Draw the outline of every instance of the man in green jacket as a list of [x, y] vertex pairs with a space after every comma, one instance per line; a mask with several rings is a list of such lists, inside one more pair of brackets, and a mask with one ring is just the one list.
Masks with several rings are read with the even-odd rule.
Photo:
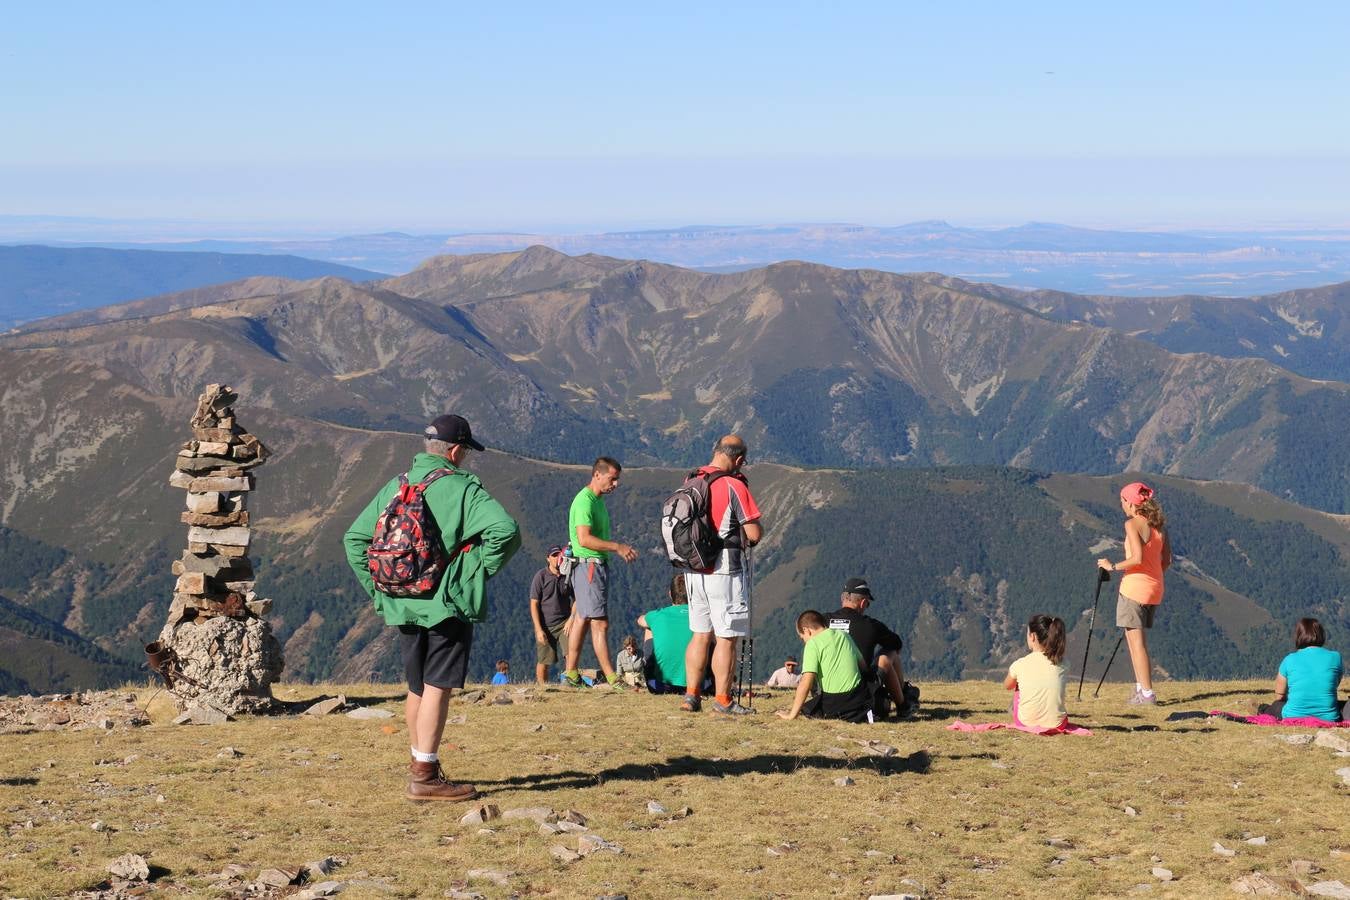
[[442, 415], [427, 425], [425, 451], [416, 455], [407, 473], [408, 483], [415, 485], [440, 468], [450, 472], [425, 488], [424, 501], [451, 559], [435, 587], [425, 595], [395, 598], [376, 589], [366, 561], [378, 519], [400, 488], [399, 478], [392, 479], [374, 497], [345, 534], [344, 541], [348, 562], [388, 625], [399, 627], [407, 680], [406, 719], [410, 737], [412, 758], [407, 798], [415, 800], [468, 800], [478, 796], [474, 786], [446, 781], [437, 752], [445, 726], [451, 689], [464, 687], [474, 624], [486, 620], [486, 581], [501, 569], [521, 545], [518, 525], [483, 487], [478, 477], [460, 468], [469, 450], [483, 451], [483, 446], [473, 439], [468, 421], [457, 415]]

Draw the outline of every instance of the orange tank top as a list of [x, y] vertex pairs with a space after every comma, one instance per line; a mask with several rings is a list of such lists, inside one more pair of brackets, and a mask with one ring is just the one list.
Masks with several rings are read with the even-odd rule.
[[1161, 529], [1151, 528], [1150, 538], [1143, 546], [1141, 563], [1126, 570], [1121, 580], [1119, 593], [1131, 600], [1142, 605], [1157, 605], [1161, 603], [1164, 591], [1163, 568], [1162, 561], [1164, 538]]

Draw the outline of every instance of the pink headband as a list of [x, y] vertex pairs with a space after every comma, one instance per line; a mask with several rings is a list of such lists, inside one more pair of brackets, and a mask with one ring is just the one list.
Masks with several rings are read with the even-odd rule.
[[1126, 502], [1136, 506], [1141, 504], [1152, 497], [1154, 493], [1153, 489], [1141, 482], [1134, 482], [1123, 487], [1120, 492], [1120, 498]]

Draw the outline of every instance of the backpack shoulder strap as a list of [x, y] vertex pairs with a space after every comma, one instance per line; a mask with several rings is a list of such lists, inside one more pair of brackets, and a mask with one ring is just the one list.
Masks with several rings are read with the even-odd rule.
[[425, 476], [419, 484], [424, 489], [434, 483], [441, 478], [450, 475], [455, 474], [455, 471], [447, 467], [442, 467], [431, 471]]

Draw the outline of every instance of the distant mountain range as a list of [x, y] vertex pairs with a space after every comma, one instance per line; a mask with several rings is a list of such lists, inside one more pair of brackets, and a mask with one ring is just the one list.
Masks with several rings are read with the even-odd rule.
[[27, 321], [165, 293], [182, 291], [253, 276], [270, 276], [301, 280], [331, 275], [359, 281], [381, 276], [377, 273], [338, 264], [289, 255], [201, 252], [167, 252], [143, 249], [76, 248], [29, 245], [0, 247], [0, 332]]
[[[1169, 584], [1168, 625], [1155, 634], [1160, 664], [1175, 676], [1267, 675], [1295, 616], [1316, 613], [1344, 633], [1350, 580], [1350, 530], [1336, 514], [1350, 511], [1350, 466], [1339, 423], [1350, 410], [1350, 386], [1307, 379], [1265, 360], [1165, 350], [1147, 328], [1135, 336], [1081, 321], [1110, 305], [1101, 299], [1024, 294], [937, 275], [909, 276], [790, 263], [722, 275], [537, 247], [514, 253], [436, 258], [403, 277], [360, 285], [332, 277], [305, 282], [255, 280], [144, 300], [40, 324], [0, 343], [0, 641], [27, 649], [0, 667], [0, 684], [23, 690], [119, 679], [161, 625], [171, 590], [170, 561], [182, 550], [181, 495], [164, 483], [197, 394], [206, 382], [229, 382], [241, 391], [240, 420], [277, 451], [262, 472], [256, 512], [262, 589], [278, 600], [275, 617], [293, 677], [357, 678], [397, 671], [390, 633], [375, 620], [340, 557], [340, 534], [380, 483], [408, 463], [425, 420], [449, 408], [464, 413], [492, 448], [472, 463], [526, 527], [527, 553], [496, 582], [497, 617], [477, 644], [478, 674], [499, 655], [527, 670], [532, 653], [523, 593], [543, 548], [561, 537], [567, 503], [596, 453], [616, 453], [630, 466], [612, 509], [621, 536], [642, 546], [641, 562], [616, 571], [616, 631], [659, 601], [670, 570], [658, 554], [654, 512], [684, 468], [704, 461], [714, 437], [731, 429], [747, 435], [770, 538], [756, 555], [762, 666], [794, 645], [788, 618], [805, 605], [829, 607], [851, 573], [885, 585], [882, 613], [900, 623], [914, 670], [927, 677], [992, 673], [1018, 648], [1020, 623], [1031, 611], [1056, 611], [1074, 622], [1090, 598], [1092, 561], [1121, 531], [1113, 491], [1136, 470], [1161, 483], [1182, 561]], [[1249, 309], [1286, 309], [1302, 344], [1333, 338], [1341, 289], [1252, 300]]]
[[385, 272], [404, 273], [438, 254], [506, 252], [541, 244], [572, 255], [595, 254], [652, 261], [713, 271], [733, 271], [794, 259], [846, 268], [864, 268], [905, 273], [933, 271], [1012, 287], [1132, 296], [1190, 294], [1230, 296], [1273, 292], [1350, 280], [1350, 235], [1343, 231], [1147, 232], [1082, 228], [1039, 222], [1007, 228], [973, 228], [928, 221], [890, 227], [843, 224], [789, 224], [750, 226], [704, 226], [582, 234], [554, 233], [411, 234], [392, 232], [326, 239], [276, 240], [208, 240], [145, 244], [111, 242], [104, 246], [181, 250], [291, 254]]

